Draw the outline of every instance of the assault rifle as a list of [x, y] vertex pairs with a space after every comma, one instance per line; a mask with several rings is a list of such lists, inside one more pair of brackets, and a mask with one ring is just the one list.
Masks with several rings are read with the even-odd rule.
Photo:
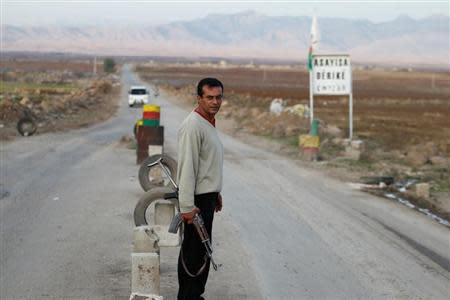
[[[209, 235], [204, 225], [204, 221], [200, 214], [196, 213], [193, 219], [193, 224], [199, 236], [201, 241], [204, 245], [206, 250], [206, 255], [210, 260], [213, 266], [214, 270], [218, 271], [217, 270], [219, 266], [215, 262], [212, 255], [213, 251]], [[177, 213], [174, 217], [169, 227], [169, 233], [176, 233], [183, 222], [182, 218], [181, 213]]]

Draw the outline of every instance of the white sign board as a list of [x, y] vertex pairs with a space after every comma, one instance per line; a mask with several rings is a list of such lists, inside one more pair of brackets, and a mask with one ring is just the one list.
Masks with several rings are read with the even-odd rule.
[[352, 93], [352, 78], [350, 60], [349, 55], [314, 55], [313, 60], [313, 70], [312, 68], [313, 76], [312, 80], [313, 86], [313, 95], [348, 95]]

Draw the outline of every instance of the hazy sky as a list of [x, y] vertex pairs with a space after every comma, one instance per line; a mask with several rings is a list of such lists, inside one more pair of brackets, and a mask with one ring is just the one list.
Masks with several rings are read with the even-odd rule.
[[72, 1], [68, 0], [50, 1], [40, 0], [42, 1], [1, 0], [1, 24], [22, 25], [53, 25], [57, 24], [70, 25], [79, 25], [83, 24], [96, 25], [161, 24], [176, 21], [193, 19], [216, 13], [225, 14], [251, 10], [270, 16], [311, 16], [315, 10], [317, 17], [334, 17], [366, 19], [376, 22], [380, 22], [394, 19], [399, 15], [405, 14], [417, 19], [436, 14], [449, 15], [449, 1], [326, 1], [173, 1], [165, 1], [125, 0], [117, 1], [95, 0], [84, 0]]

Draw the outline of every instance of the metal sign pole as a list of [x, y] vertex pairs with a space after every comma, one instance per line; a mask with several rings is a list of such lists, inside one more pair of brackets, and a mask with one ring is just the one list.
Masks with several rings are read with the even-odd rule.
[[312, 82], [313, 78], [313, 73], [311, 69], [309, 72], [309, 82], [310, 100], [310, 124], [312, 125], [313, 120], [314, 116], [314, 111], [313, 94], [313, 86]]
[[350, 82], [349, 107], [349, 137], [350, 141], [352, 140], [353, 136], [353, 85], [352, 72], [350, 67]]
[[352, 91], [349, 95], [349, 138], [351, 142], [353, 135], [353, 98]]
[[97, 73], [97, 56], [94, 57], [93, 68], [93, 74], [96, 75]]

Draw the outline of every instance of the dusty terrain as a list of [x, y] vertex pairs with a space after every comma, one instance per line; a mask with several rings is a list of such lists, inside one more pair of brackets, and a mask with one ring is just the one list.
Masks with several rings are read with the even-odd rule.
[[[299, 160], [287, 158], [250, 145], [220, 131], [225, 152], [224, 171], [224, 209], [215, 216], [213, 238], [215, 259], [224, 266], [209, 276], [205, 298], [209, 300], [244, 299], [444, 299], [450, 292], [450, 266], [448, 229], [425, 216], [393, 201], [372, 196], [303, 166]], [[2, 151], [0, 214], [0, 299], [128, 299], [130, 293], [133, 210], [137, 201], [144, 193], [137, 180], [136, 153], [119, 142], [124, 135], [132, 135], [133, 124], [142, 114], [142, 109], [128, 108], [126, 91], [130, 85], [144, 84], [126, 66], [122, 70], [122, 90], [120, 106], [116, 115], [104, 122], [78, 130], [41, 134], [28, 138], [19, 138], [3, 144]], [[165, 129], [164, 152], [176, 158], [177, 127], [192, 107], [185, 109], [178, 107], [180, 102], [161, 91], [161, 95], [151, 102], [161, 106], [161, 123]], [[177, 286], [176, 267], [178, 248], [161, 250], [161, 293], [165, 299], [176, 299]]]
[[87, 126], [108, 119], [117, 109], [117, 100], [120, 89], [118, 77], [112, 74], [105, 74], [101, 71], [102, 65], [97, 66], [99, 71], [96, 75], [92, 75], [92, 65], [89, 61], [69, 60], [43, 60], [21, 59], [2, 60], [0, 96], [0, 114], [1, 124], [0, 139], [5, 140], [20, 136], [16, 127], [19, 120], [27, 114], [31, 115], [37, 126], [37, 134], [47, 132], [59, 131]]
[[[364, 176], [393, 176], [398, 183], [412, 180], [431, 183], [431, 199], [422, 199], [410, 193], [404, 196], [420, 206], [432, 210], [449, 220], [450, 214], [450, 117], [450, 73], [404, 69], [372, 69], [359, 67], [354, 70], [354, 131], [356, 138], [364, 141], [365, 146], [358, 160], [346, 159], [344, 143], [348, 130], [348, 103], [346, 97], [315, 97], [315, 116], [320, 119], [320, 167], [344, 179], [357, 181]], [[234, 134], [247, 133], [268, 138], [271, 141], [276, 141], [281, 147], [268, 146], [293, 157], [299, 157], [298, 142], [298, 135], [307, 133], [309, 129], [309, 119], [288, 113], [277, 116], [269, 114], [270, 102], [275, 98], [282, 98], [288, 107], [298, 104], [309, 105], [308, 73], [298, 67], [264, 67], [252, 66], [230, 67], [165, 64], [153, 64], [144, 66], [138, 66], [137, 70], [143, 79], [155, 84], [177, 98], [191, 104], [195, 102], [195, 83], [200, 77], [215, 76], [224, 81], [226, 98], [221, 111], [221, 116], [233, 121], [233, 125], [228, 126]]]
[[[357, 70], [353, 71], [354, 105], [354, 128], [358, 137], [372, 139], [383, 144], [389, 149], [403, 149], [408, 146], [429, 141], [434, 141], [450, 154], [450, 119], [446, 117], [450, 114], [450, 73], [436, 73], [429, 71], [411, 71], [405, 70], [389, 71], [381, 70]], [[156, 65], [152, 67], [141, 67], [137, 69], [145, 79], [166, 83], [176, 88], [192, 85], [201, 77], [212, 76], [220, 78], [226, 86], [227, 99], [231, 104], [234, 100], [241, 106], [268, 111], [270, 103], [274, 98], [283, 98], [290, 105], [300, 103], [309, 105], [308, 73], [299, 67], [282, 69], [270, 68], [242, 68], [235, 67], [223, 68]], [[315, 112], [317, 117], [326, 122], [338, 125], [345, 133], [348, 127], [348, 103], [346, 97], [315, 97]]]

